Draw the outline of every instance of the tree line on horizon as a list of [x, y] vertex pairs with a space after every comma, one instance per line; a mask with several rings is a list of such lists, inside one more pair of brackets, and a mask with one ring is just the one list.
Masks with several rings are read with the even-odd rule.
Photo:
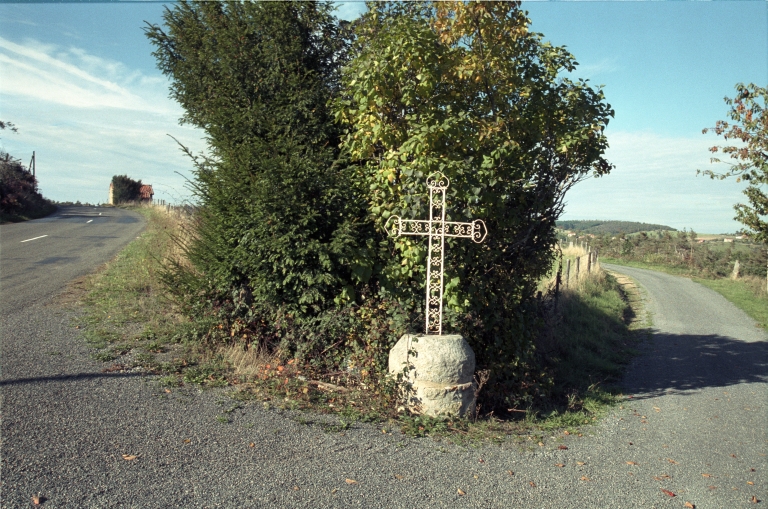
[[674, 228], [664, 225], [643, 223], [641, 222], [610, 220], [611, 221], [597, 220], [558, 220], [556, 223], [558, 229], [595, 234], [619, 234], [623, 233], [628, 234], [640, 232], [659, 231], [676, 231]]

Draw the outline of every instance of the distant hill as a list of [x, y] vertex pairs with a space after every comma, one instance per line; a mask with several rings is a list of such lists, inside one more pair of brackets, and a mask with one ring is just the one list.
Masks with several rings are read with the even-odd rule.
[[599, 234], [617, 234], [622, 233], [629, 234], [644, 231], [666, 230], [675, 231], [675, 229], [664, 225], [641, 223], [642, 222], [620, 221], [577, 220], [570, 221], [564, 220], [556, 223], [557, 228], [584, 233]]

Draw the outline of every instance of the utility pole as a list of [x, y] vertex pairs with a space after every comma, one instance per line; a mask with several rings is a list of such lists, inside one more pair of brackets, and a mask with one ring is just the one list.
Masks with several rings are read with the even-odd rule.
[[33, 151], [32, 157], [30, 162], [29, 169], [33, 176], [34, 177], [36, 176], [35, 159], [35, 151]]

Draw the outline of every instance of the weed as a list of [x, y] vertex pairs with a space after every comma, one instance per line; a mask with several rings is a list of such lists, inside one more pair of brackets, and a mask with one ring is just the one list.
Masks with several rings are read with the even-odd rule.
[[95, 360], [103, 362], [108, 362], [113, 360], [117, 358], [114, 352], [110, 351], [103, 350], [95, 353], [91, 354], [91, 357]]
[[170, 375], [169, 376], [159, 377], [158, 382], [161, 386], [172, 387], [178, 387], [182, 385], [182, 382], [178, 376]]
[[226, 424], [230, 422], [229, 418], [226, 416], [222, 415], [218, 415], [216, 418], [217, 421], [223, 424]]

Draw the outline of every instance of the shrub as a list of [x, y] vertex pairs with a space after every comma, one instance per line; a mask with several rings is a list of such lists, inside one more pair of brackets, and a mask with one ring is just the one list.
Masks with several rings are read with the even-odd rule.
[[138, 200], [140, 197], [140, 189], [142, 185], [141, 180], [137, 181], [133, 180], [126, 175], [115, 175], [112, 179], [112, 189], [113, 204], [117, 205], [117, 204], [130, 202]]

